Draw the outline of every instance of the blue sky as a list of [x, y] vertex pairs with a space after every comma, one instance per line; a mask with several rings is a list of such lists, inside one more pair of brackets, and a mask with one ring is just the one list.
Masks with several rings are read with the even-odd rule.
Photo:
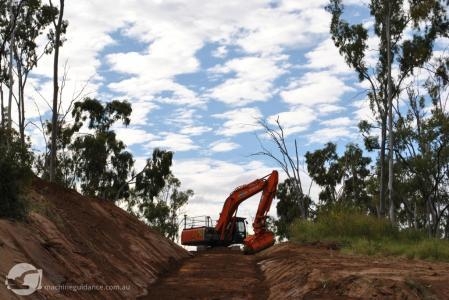
[[[132, 122], [128, 128], [115, 128], [120, 136], [136, 156], [138, 169], [156, 147], [175, 151], [174, 174], [181, 179], [184, 188], [192, 188], [196, 193], [185, 211], [194, 215], [207, 214], [216, 218], [227, 195], [236, 187], [269, 173], [277, 165], [272, 161], [250, 155], [260, 150], [257, 137], [268, 143], [256, 120], [263, 119], [272, 124], [278, 116], [285, 129], [288, 141], [298, 140], [301, 153], [321, 147], [328, 141], [337, 142], [341, 150], [349, 142], [361, 143], [356, 127], [359, 121], [370, 116], [363, 84], [358, 83], [356, 75], [347, 67], [330, 40], [329, 29], [330, 16], [324, 9], [325, 1], [265, 1], [257, 0], [203, 1], [197, 0], [155, 1], [93, 1], [81, 0], [66, 2], [66, 17], [69, 21], [67, 40], [61, 51], [61, 68], [67, 61], [68, 79], [63, 92], [64, 108], [77, 93], [105, 101], [125, 98], [133, 104]], [[51, 57], [43, 57], [30, 82], [30, 96], [37, 90], [47, 99], [51, 99]], [[348, 19], [363, 22], [369, 26], [366, 1], [346, 1]], [[258, 200], [250, 200], [241, 207], [242, 215], [253, 219]], [[38, 129], [31, 129], [33, 143], [38, 149], [43, 143]], [[48, 111], [48, 106], [38, 95], [33, 98], [42, 112]], [[28, 117], [37, 117], [37, 110], [30, 108]], [[317, 195], [319, 189], [314, 185], [311, 196]], [[307, 185], [311, 180], [304, 174], [304, 180]], [[270, 213], [275, 215], [275, 203]]]

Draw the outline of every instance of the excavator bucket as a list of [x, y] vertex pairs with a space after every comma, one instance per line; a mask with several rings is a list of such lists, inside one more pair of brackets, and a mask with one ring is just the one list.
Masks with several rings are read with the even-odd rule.
[[256, 235], [252, 235], [247, 237], [244, 241], [244, 253], [247, 254], [253, 254], [263, 250], [273, 245], [275, 241], [275, 238], [273, 233], [269, 231], [265, 231]]

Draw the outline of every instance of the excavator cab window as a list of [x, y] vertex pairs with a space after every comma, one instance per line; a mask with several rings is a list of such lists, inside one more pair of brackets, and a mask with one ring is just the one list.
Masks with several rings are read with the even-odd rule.
[[241, 218], [237, 217], [235, 221], [235, 229], [233, 238], [233, 242], [236, 243], [242, 243], [243, 241], [246, 237], [246, 222], [245, 218]]

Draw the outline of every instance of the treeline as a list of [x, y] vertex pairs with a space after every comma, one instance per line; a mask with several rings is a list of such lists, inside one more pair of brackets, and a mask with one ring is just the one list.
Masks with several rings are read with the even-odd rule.
[[[135, 167], [135, 158], [122, 141], [118, 139], [113, 128], [114, 125], [128, 126], [131, 121], [132, 106], [126, 101], [114, 100], [107, 103], [96, 99], [78, 97], [70, 100], [68, 111], [62, 111], [62, 88], [65, 83], [65, 77], [59, 80], [58, 73], [59, 48], [63, 46], [68, 23], [63, 17], [64, 1], [60, 0], [57, 8], [51, 1], [45, 5], [39, 0], [21, 0], [19, 1], [0, 1], [0, 104], [1, 112], [0, 137], [0, 217], [19, 219], [26, 218], [29, 208], [26, 198], [26, 187], [35, 175], [68, 188], [78, 189], [84, 195], [98, 197], [119, 203], [152, 227], [172, 239], [176, 239], [178, 234], [177, 216], [181, 208], [194, 193], [190, 190], [181, 190], [181, 182], [171, 172], [173, 152], [155, 149], [143, 168], [138, 171]], [[29, 101], [25, 94], [28, 76], [43, 55], [53, 55], [54, 60], [52, 110], [48, 121], [41, 116], [40, 125], [29, 121], [26, 115]], [[45, 143], [45, 152], [32, 151], [26, 132], [27, 126], [35, 126], [41, 129]], [[45, 48], [38, 47], [37, 40], [46, 38]], [[13, 116], [14, 110], [18, 115]]]
[[[358, 75], [358, 79], [369, 87], [366, 92], [373, 118], [359, 122], [359, 128], [367, 154], [359, 145], [349, 144], [341, 155], [334, 143], [327, 143], [323, 148], [305, 154], [304, 170], [321, 190], [318, 201], [310, 200], [310, 188], [304, 187], [299, 175], [301, 168], [296, 141], [296, 152], [288, 151], [282, 126], [278, 121], [276, 129], [262, 122], [281, 154], [276, 156], [266, 147], [259, 153], [274, 158], [287, 173], [288, 179], [279, 185], [278, 196], [280, 200], [277, 209], [279, 219], [276, 223], [280, 237], [289, 237], [292, 222], [296, 219], [318, 220], [321, 211], [328, 214], [331, 207], [355, 209], [365, 215], [387, 220], [399, 230], [410, 228], [425, 232], [428, 236], [449, 239], [449, 233], [449, 90], [449, 55], [447, 46], [449, 30], [448, 13], [448, 1], [429, 0], [423, 1], [389, 1], [371, 0], [368, 8], [373, 25], [351, 24], [345, 20], [343, 0], [331, 0], [326, 8], [331, 15], [330, 33], [335, 45], [347, 63]], [[370, 49], [371, 41], [378, 41], [376, 49]], [[438, 42], [440, 49], [434, 48]]]

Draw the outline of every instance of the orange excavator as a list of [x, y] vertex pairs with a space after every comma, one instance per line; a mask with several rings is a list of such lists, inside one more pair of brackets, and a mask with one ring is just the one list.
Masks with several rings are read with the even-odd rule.
[[[276, 192], [278, 180], [278, 173], [275, 169], [271, 174], [267, 175], [248, 184], [238, 187], [229, 195], [224, 204], [218, 220], [214, 227], [212, 220], [207, 215], [200, 223], [197, 218], [191, 218], [189, 224], [185, 215], [184, 218], [184, 228], [181, 235], [181, 241], [182, 245], [197, 246], [228, 246], [232, 244], [239, 244], [243, 243], [245, 254], [250, 254], [258, 252], [273, 245], [275, 240], [273, 232], [268, 231], [266, 221], [267, 215]], [[253, 224], [254, 235], [246, 236], [245, 218], [238, 217], [236, 216], [239, 205], [247, 199], [262, 191], [262, 194]]]

